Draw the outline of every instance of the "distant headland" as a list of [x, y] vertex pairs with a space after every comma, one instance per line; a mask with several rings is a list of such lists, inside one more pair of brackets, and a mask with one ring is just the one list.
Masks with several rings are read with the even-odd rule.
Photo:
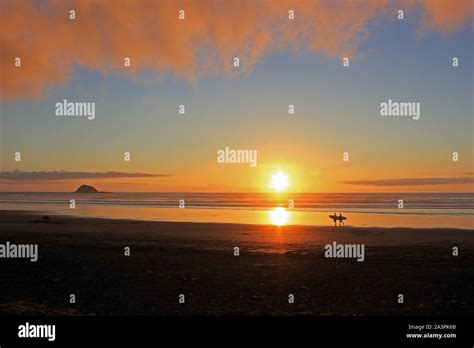
[[87, 185], [82, 185], [74, 192], [79, 193], [101, 193], [95, 187]]

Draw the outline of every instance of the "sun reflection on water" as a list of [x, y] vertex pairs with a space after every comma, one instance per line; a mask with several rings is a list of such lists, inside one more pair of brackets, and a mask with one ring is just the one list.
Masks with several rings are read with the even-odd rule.
[[267, 213], [269, 213], [270, 220], [272, 224], [278, 226], [282, 226], [287, 225], [290, 217], [290, 212], [281, 207], [278, 207], [271, 210]]

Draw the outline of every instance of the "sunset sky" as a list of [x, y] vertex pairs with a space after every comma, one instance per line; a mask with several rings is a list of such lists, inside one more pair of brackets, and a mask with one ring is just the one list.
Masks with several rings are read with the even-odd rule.
[[[473, 191], [473, 61], [474, 1], [277, 1], [68, 1], [23, 1], [7, 0], [0, 3], [1, 139], [1, 162], [0, 191], [74, 191], [79, 184], [90, 184], [106, 191], [267, 191], [271, 175], [279, 170], [287, 174], [291, 192], [352, 192], [429, 191], [438, 192]], [[55, 104], [64, 100], [96, 102], [96, 119], [55, 117]], [[380, 103], [389, 100], [421, 103], [420, 120], [380, 116]], [[258, 165], [216, 163], [216, 151], [226, 148], [258, 150]], [[131, 68], [123, 67], [123, 57], [131, 57]], [[350, 67], [342, 67], [342, 57], [350, 57]], [[186, 115], [177, 114], [180, 103], [186, 106]], [[288, 104], [295, 104], [295, 115], [288, 115]], [[233, 57], [240, 57], [241, 67], [234, 68]], [[69, 20], [69, 9], [76, 10], [76, 20]], [[452, 57], [459, 57], [459, 68], [452, 67]], [[295, 10], [295, 20], [288, 20], [288, 10]], [[459, 162], [452, 162], [452, 152], [459, 152]], [[404, 20], [397, 20], [398, 9], [404, 10]], [[178, 18], [179, 9], [185, 10], [185, 21]], [[15, 57], [21, 57], [22, 67], [15, 67]], [[131, 162], [125, 162], [123, 154], [131, 152]], [[15, 162], [16, 151], [21, 152], [22, 162]], [[351, 159], [344, 163], [342, 155], [348, 151]]]

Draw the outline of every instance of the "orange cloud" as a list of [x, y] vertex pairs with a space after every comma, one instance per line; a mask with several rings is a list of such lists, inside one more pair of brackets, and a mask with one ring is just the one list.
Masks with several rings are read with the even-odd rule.
[[[368, 21], [379, 16], [394, 15], [395, 3], [382, 0], [349, 1], [309, 0], [185, 0], [135, 1], [73, 0], [69, 1], [53, 0], [38, 1], [14, 0], [3, 0], [0, 5], [0, 41], [1, 97], [6, 98], [41, 98], [48, 87], [69, 82], [77, 65], [105, 73], [118, 69], [126, 73], [134, 73], [138, 70], [151, 69], [160, 72], [170, 72], [186, 78], [193, 78], [202, 74], [232, 72], [232, 57], [239, 56], [243, 70], [248, 71], [259, 58], [271, 51], [284, 49], [305, 50], [336, 57], [354, 54], [360, 42], [366, 38]], [[421, 30], [437, 29], [445, 34], [456, 30], [474, 14], [472, 0], [401, 0], [402, 8], [419, 6], [422, 11]], [[132, 68], [123, 69], [123, 57], [131, 57]], [[185, 9], [186, 20], [179, 20], [177, 12]], [[22, 59], [21, 69], [14, 66], [15, 56]], [[288, 20], [289, 9], [295, 10], [295, 21]], [[70, 9], [76, 10], [76, 20], [69, 20]]]
[[422, 20], [421, 29], [422, 31], [435, 30], [439, 31], [445, 34], [450, 34], [459, 29], [461, 25], [474, 15], [474, 1], [470, 0], [466, 1], [438, 0], [430, 1], [426, 0], [422, 2], [425, 10]]

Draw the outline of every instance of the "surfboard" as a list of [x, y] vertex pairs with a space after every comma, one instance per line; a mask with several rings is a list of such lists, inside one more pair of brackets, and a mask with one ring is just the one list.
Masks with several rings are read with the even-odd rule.
[[329, 216], [332, 220], [336, 219], [334, 220], [345, 220], [348, 218], [344, 216], [341, 217], [337, 215], [329, 215]]

